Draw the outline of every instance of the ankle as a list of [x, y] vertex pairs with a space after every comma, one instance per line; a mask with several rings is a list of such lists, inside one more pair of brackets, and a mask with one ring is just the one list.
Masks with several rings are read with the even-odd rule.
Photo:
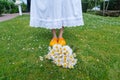
[[63, 38], [63, 36], [61, 35], [59, 35], [58, 38]]
[[54, 38], [58, 38], [55, 36], [51, 37]]
[[64, 38], [61, 36], [57, 37], [60, 38]]

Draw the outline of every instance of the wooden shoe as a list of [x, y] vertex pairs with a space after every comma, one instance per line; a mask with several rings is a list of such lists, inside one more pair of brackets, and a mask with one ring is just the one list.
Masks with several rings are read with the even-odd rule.
[[57, 38], [53, 38], [50, 42], [50, 44], [48, 45], [53, 46], [55, 44], [57, 44], [57, 40], [59, 40]]
[[62, 46], [66, 45], [66, 42], [64, 38], [59, 38], [58, 40], [58, 44], [61, 44]]

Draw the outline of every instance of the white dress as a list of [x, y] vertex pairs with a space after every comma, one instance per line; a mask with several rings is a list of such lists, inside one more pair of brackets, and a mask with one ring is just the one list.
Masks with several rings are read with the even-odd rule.
[[49, 29], [60, 29], [62, 26], [67, 27], [71, 27], [84, 25], [82, 13], [81, 2], [81, 0], [31, 0], [31, 5], [30, 20], [30, 26], [35, 27], [41, 27]]

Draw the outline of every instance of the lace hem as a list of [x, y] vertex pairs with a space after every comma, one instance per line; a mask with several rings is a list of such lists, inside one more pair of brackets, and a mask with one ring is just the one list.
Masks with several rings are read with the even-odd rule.
[[30, 22], [30, 26], [33, 27], [38, 27], [50, 29], [59, 29], [63, 27], [61, 26], [68, 27], [74, 27], [84, 25], [84, 23], [82, 17], [78, 18], [73, 18], [59, 19], [51, 20], [47, 19], [47, 20], [40, 19], [36, 19], [32, 17]]

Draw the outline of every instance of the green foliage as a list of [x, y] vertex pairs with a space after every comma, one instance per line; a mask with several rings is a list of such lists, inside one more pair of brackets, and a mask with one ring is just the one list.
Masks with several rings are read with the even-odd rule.
[[82, 2], [82, 10], [83, 12], [87, 12], [88, 6], [88, 2]]
[[[105, 3], [105, 10], [107, 7], [107, 11], [108, 10], [120, 10], [120, 1], [118, 0], [110, 0], [109, 2], [108, 9], [107, 6], [108, 2], [107, 0]], [[103, 10], [103, 6], [104, 2], [101, 2], [101, 10]]]
[[4, 11], [4, 6], [6, 3], [6, 1], [0, 0], [0, 16]]
[[87, 12], [89, 2], [87, 1], [89, 0], [82, 0], [82, 10], [83, 12]]
[[[18, 11], [18, 6], [15, 5], [13, 1], [4, 0], [0, 0], [0, 14], [5, 13], [17, 13]], [[25, 12], [26, 12], [27, 8], [26, 4], [22, 3], [22, 11]]]
[[78, 62], [74, 69], [66, 69], [59, 67], [58, 67], [51, 62], [51, 61], [44, 59], [44, 61], [40, 61], [39, 56], [43, 56], [47, 54], [48, 53], [48, 49], [49, 41], [51, 40], [52, 36], [51, 30], [40, 28], [34, 28], [29, 26], [29, 15], [24, 15], [8, 21], [2, 22], [0, 22], [0, 80], [119, 80], [120, 78], [119, 73], [120, 75], [120, 22], [120, 17], [116, 18], [110, 17], [105, 17], [88, 14], [83, 14], [85, 25], [82, 27], [77, 26], [79, 27], [64, 28], [64, 37], [66, 40], [68, 45], [73, 46], [71, 47], [75, 49], [75, 52], [77, 55]]
[[1, 11], [1, 15], [3, 13], [13, 13], [18, 12], [16, 7], [14, 3], [6, 0], [1, 0], [0, 2], [1, 8], [0, 6]]
[[[12, 2], [8, 2], [8, 5], [6, 5], [7, 9], [6, 7], [6, 13], [14, 13], [18, 12], [17, 6]], [[7, 6], [8, 6], [8, 7], [7, 8]]]
[[83, 12], [87, 12], [87, 9], [91, 9], [96, 6], [100, 5], [101, 0], [82, 0], [82, 6]]
[[22, 3], [22, 11], [25, 12], [27, 11], [27, 5], [24, 3]]

